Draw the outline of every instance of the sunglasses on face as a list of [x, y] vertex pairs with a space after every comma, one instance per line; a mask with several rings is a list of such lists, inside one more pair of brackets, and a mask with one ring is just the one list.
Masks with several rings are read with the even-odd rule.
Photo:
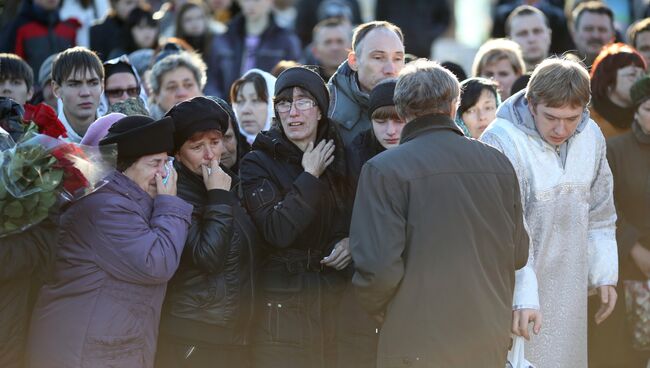
[[130, 88], [122, 89], [115, 89], [105, 90], [105, 93], [108, 97], [113, 98], [117, 98], [122, 97], [125, 93], [130, 97], [137, 97], [140, 93], [140, 86]]

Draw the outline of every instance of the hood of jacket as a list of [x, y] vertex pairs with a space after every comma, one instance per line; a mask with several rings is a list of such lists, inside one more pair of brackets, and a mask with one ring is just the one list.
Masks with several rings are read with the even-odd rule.
[[[497, 118], [505, 119], [513, 124], [517, 128], [533, 138], [541, 145], [547, 144], [555, 148], [556, 146], [546, 142], [542, 137], [536, 127], [532, 113], [530, 111], [528, 102], [525, 96], [526, 89], [518, 92], [509, 98], [500, 105], [497, 111]], [[579, 134], [586, 126], [590, 118], [589, 111], [585, 108], [582, 114], [581, 120], [578, 125], [574, 135]], [[559, 153], [564, 163], [566, 157], [568, 144], [570, 138], [559, 146]]]

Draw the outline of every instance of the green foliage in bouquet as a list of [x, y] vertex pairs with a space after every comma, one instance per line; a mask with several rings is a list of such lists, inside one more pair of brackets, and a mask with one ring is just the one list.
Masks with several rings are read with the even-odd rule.
[[38, 223], [47, 217], [50, 209], [57, 201], [57, 189], [63, 180], [64, 170], [55, 166], [57, 159], [50, 154], [47, 149], [36, 140], [30, 145], [29, 138], [34, 137], [35, 126], [31, 125], [21, 141], [22, 144], [18, 144], [13, 148], [0, 153], [0, 234], [6, 234], [21, 230], [27, 226]]

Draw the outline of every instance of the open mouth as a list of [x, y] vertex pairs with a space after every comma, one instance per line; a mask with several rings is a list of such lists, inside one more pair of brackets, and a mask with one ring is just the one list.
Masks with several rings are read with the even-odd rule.
[[301, 122], [292, 122], [287, 125], [290, 127], [297, 127], [303, 125], [303, 123]]

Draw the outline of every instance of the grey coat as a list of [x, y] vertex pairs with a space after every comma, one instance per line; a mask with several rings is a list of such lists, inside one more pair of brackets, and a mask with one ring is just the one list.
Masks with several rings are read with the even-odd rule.
[[378, 347], [378, 368], [413, 367], [503, 367], [509, 345], [515, 270], [524, 266], [528, 256], [529, 239], [524, 227], [519, 187], [515, 171], [506, 157], [495, 149], [463, 135], [450, 117], [441, 115], [428, 115], [409, 122], [403, 130], [400, 146], [379, 154], [365, 164], [360, 177], [351, 226], [350, 246], [356, 269], [353, 280], [361, 305], [372, 314], [385, 316]]
[[58, 250], [52, 278], [41, 290], [32, 318], [27, 351], [27, 366], [35, 368], [101, 367], [150, 368], [153, 364], [161, 308], [167, 283], [177, 269], [189, 226], [192, 206], [175, 196], [161, 195], [152, 198], [131, 180], [122, 174], [115, 172], [108, 177], [109, 182], [97, 191], [72, 205], [62, 216]]
[[328, 114], [329, 117], [336, 122], [341, 136], [346, 147], [353, 141], [356, 136], [362, 132], [371, 128], [371, 121], [368, 115], [369, 94], [360, 89], [357, 77], [357, 73], [350, 68], [346, 60], [339, 67], [328, 83], [328, 87], [330, 94], [330, 104]]

